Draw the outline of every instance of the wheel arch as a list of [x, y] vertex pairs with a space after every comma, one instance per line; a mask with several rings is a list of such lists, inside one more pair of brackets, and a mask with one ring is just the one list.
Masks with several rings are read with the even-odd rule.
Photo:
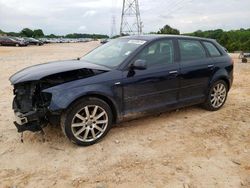
[[227, 69], [221, 69], [219, 70], [215, 73], [211, 79], [209, 84], [209, 88], [211, 87], [213, 83], [219, 80], [222, 80], [226, 82], [228, 88], [228, 92], [230, 90], [232, 81], [230, 77], [230, 76], [226, 70]]
[[113, 115], [113, 122], [115, 123], [117, 122], [119, 118], [119, 114], [117, 105], [115, 103], [111, 98], [106, 96], [102, 94], [92, 93], [88, 93], [90, 94], [86, 94], [79, 97], [75, 99], [68, 105], [66, 109], [67, 109], [71, 106], [78, 101], [83, 99], [86, 98], [97, 98], [102, 100], [107, 103], [110, 107]]
[[228, 78], [224, 77], [222, 77], [219, 79], [217, 80], [222, 80], [227, 84], [228, 92], [229, 90], [231, 86], [230, 87], [230, 82]]
[[220, 80], [222, 80], [227, 84], [228, 92], [230, 88], [231, 87], [229, 78], [225, 76], [217, 76], [219, 77], [215, 77], [210, 83], [210, 88], [212, 84]]

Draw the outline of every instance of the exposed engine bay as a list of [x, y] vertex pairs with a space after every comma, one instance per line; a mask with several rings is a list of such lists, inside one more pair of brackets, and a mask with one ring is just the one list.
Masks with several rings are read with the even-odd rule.
[[[13, 93], [14, 91], [13, 109], [16, 117], [16, 121], [14, 123], [18, 130], [18, 132], [22, 132], [28, 130], [33, 132], [37, 131], [41, 131], [43, 127], [44, 127], [49, 123], [55, 124], [55, 120], [58, 124], [58, 118], [59, 112], [51, 112], [48, 108], [51, 102], [52, 94], [44, 92], [43, 90], [62, 84], [76, 80], [78, 80], [93, 76], [102, 73], [106, 71], [102, 70], [96, 70], [85, 68], [81, 69], [64, 72], [58, 73], [43, 77], [42, 79], [33, 81], [29, 81], [21, 83], [14, 84], [14, 88]], [[53, 117], [57, 117], [56, 121]]]

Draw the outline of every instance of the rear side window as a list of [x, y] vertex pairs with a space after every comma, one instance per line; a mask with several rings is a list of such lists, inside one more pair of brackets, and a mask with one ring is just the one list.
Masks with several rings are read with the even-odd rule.
[[180, 53], [182, 62], [183, 61], [193, 60], [205, 58], [206, 57], [206, 53], [205, 50], [199, 41], [193, 40], [178, 40], [179, 41]]
[[221, 56], [221, 54], [217, 48], [216, 49], [215, 45], [210, 42], [203, 42], [203, 43], [207, 49], [209, 53], [212, 57], [219, 56]]

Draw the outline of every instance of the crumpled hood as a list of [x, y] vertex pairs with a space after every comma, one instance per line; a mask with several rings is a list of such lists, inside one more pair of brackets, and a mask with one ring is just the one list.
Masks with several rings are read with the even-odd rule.
[[19, 83], [23, 83], [23, 82], [39, 80], [47, 76], [59, 73], [70, 71], [87, 68], [86, 69], [100, 70], [109, 71], [110, 69], [104, 66], [94, 64], [79, 60], [70, 60], [66, 61], [59, 61], [42, 64], [40, 64], [28, 67], [16, 73], [9, 78], [10, 81], [13, 85]]

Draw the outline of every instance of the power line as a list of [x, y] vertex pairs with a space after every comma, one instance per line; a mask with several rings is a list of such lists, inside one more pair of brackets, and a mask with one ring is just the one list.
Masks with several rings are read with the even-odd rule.
[[170, 6], [171, 7], [167, 9], [169, 9], [168, 13], [163, 16], [166, 17], [170, 15], [172, 13], [179, 10], [185, 6], [185, 4], [190, 2], [191, 1], [193, 0], [181, 0], [179, 1], [178, 1]]

